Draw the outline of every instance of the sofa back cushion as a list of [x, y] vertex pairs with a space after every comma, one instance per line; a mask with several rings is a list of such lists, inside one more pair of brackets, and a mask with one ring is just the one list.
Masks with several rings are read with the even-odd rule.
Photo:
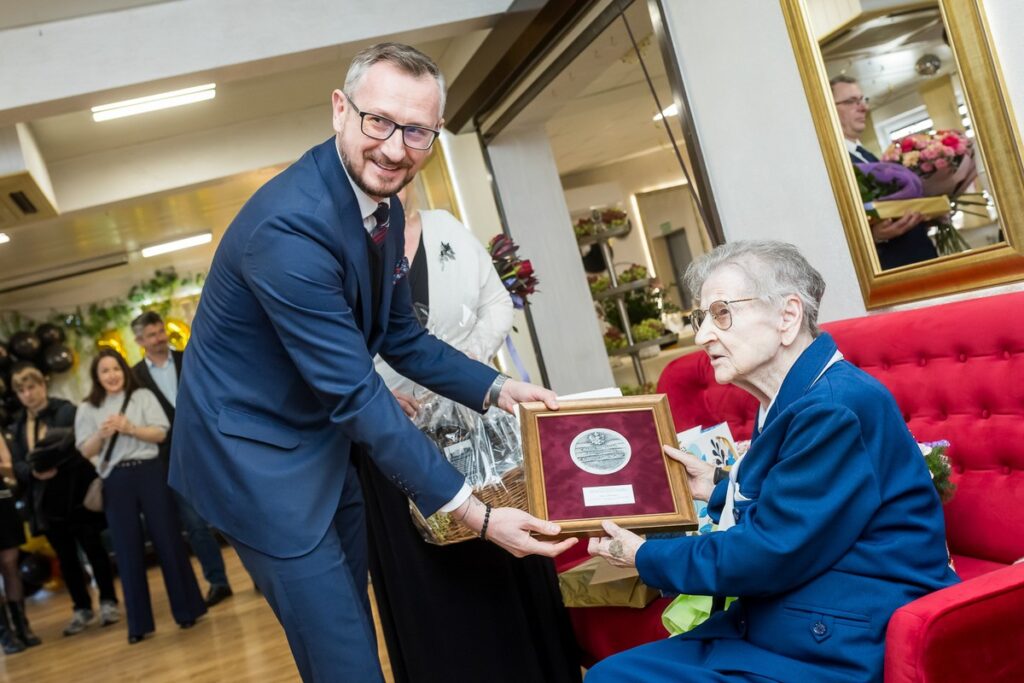
[[[947, 539], [953, 553], [1007, 564], [1024, 555], [1024, 292], [979, 298], [912, 310], [872, 315], [822, 325], [831, 333], [846, 359], [879, 379], [893, 394], [912, 433], [918, 441], [948, 440], [956, 493], [946, 508]], [[727, 421], [737, 439], [750, 438], [756, 413], [756, 400], [739, 388], [717, 385], [706, 355], [700, 351], [670, 362], [659, 379], [658, 390], [667, 394], [678, 429]]]

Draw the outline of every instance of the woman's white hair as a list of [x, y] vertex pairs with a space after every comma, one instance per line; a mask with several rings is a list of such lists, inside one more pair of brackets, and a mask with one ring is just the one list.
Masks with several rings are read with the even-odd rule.
[[821, 300], [825, 290], [825, 282], [820, 273], [811, 265], [794, 245], [780, 241], [756, 240], [743, 240], [724, 244], [701, 256], [689, 265], [684, 276], [685, 283], [695, 301], [699, 302], [700, 292], [705, 281], [717, 270], [728, 265], [738, 268], [749, 282], [752, 295], [765, 298], [779, 307], [788, 295], [797, 295], [803, 303], [803, 326], [814, 338], [820, 334], [817, 319]]
[[353, 59], [347, 73], [343, 90], [350, 97], [354, 96], [363, 77], [369, 68], [379, 62], [386, 62], [416, 78], [426, 75], [432, 76], [438, 84], [440, 99], [438, 117], [442, 119], [446, 100], [446, 86], [444, 77], [436, 63], [423, 53], [412, 47], [401, 43], [385, 42], [373, 45], [360, 51]]

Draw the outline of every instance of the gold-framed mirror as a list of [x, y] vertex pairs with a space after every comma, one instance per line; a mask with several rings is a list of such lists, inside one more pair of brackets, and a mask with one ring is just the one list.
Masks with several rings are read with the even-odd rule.
[[[811, 112], [866, 307], [870, 309], [1016, 281], [1024, 279], [1024, 169], [1021, 140], [980, 0], [780, 0]], [[895, 197], [915, 199], [910, 204], [883, 201]]]

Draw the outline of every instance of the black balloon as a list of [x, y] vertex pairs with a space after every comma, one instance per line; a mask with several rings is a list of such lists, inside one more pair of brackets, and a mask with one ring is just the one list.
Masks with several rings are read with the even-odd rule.
[[51, 323], [44, 323], [36, 327], [35, 334], [39, 339], [44, 349], [55, 344], [61, 344], [66, 340], [64, 330], [60, 327]]
[[11, 336], [8, 347], [11, 352], [20, 359], [25, 360], [33, 360], [39, 353], [42, 346], [38, 337], [32, 332], [23, 331], [18, 332]]
[[25, 594], [30, 595], [38, 591], [52, 576], [52, 568], [49, 558], [39, 553], [26, 553], [21, 556], [19, 564], [19, 571], [24, 587]]
[[51, 372], [61, 373], [67, 371], [72, 367], [74, 360], [73, 354], [70, 349], [62, 344], [58, 343], [46, 347], [43, 353], [43, 362], [47, 370]]
[[12, 360], [5, 343], [0, 342], [0, 373], [8, 371], [12, 364]]

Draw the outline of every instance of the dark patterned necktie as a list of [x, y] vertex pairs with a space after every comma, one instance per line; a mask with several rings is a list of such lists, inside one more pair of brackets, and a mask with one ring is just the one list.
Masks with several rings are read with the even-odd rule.
[[385, 201], [378, 204], [377, 208], [372, 215], [376, 223], [370, 234], [371, 237], [377, 246], [382, 245], [387, 234], [389, 218], [389, 205]]

